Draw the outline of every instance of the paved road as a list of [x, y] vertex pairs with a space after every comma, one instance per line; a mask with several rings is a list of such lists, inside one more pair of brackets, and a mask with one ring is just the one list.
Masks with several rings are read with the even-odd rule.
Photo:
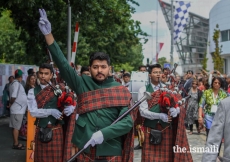
[[[11, 149], [12, 145], [12, 139], [11, 130], [8, 126], [9, 118], [4, 118], [0, 119], [0, 162], [25, 162], [25, 158], [26, 154], [25, 150], [17, 150]], [[202, 147], [205, 145], [206, 135], [205, 137], [205, 132], [198, 134], [195, 131], [193, 135], [188, 135], [188, 137], [189, 143], [191, 147]], [[134, 162], [141, 162], [141, 150], [135, 150], [134, 153]], [[196, 162], [200, 162], [202, 157], [202, 153], [192, 153], [193, 161]], [[224, 154], [223, 153], [223, 146], [222, 146], [220, 155]], [[26, 142], [24, 141], [20, 141], [20, 143], [26, 144]], [[137, 144], [137, 139], [135, 139], [135, 147]]]
[[[198, 148], [199, 147], [203, 147], [205, 146], [206, 138], [205, 132], [201, 132], [199, 135], [195, 130], [194, 133], [191, 135], [187, 135], [190, 147], [194, 147]], [[141, 162], [141, 150], [134, 150], [134, 162]], [[202, 157], [202, 153], [192, 153], [193, 162], [201, 162]], [[220, 152], [220, 156], [224, 155], [223, 154], [224, 144], [222, 143], [221, 151]], [[135, 147], [137, 144], [137, 139], [135, 139]]]

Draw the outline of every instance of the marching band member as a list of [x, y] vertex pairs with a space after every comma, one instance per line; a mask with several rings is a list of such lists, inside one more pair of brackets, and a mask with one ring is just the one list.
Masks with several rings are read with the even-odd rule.
[[[189, 150], [187, 138], [183, 123], [183, 119], [185, 115], [185, 110], [178, 107], [177, 108], [171, 107], [169, 110], [168, 114], [161, 112], [160, 104], [158, 104], [160, 96], [160, 90], [159, 90], [161, 86], [159, 80], [162, 73], [161, 65], [157, 64], [149, 66], [149, 76], [151, 80], [151, 83], [144, 87], [140, 88], [138, 95], [138, 100], [142, 97], [145, 91], [152, 93], [152, 100], [144, 101], [140, 106], [139, 110], [141, 115], [144, 119], [143, 125], [144, 127], [144, 135], [145, 140], [142, 147], [142, 162], [159, 161], [157, 162], [187, 161], [189, 162], [193, 160], [190, 153], [185, 154], [185, 153], [173, 153], [173, 147], [177, 145], [180, 147], [185, 147]], [[172, 120], [172, 129], [170, 129], [170, 123]]]
[[[63, 134], [62, 125], [64, 124], [62, 120], [57, 120], [63, 118], [62, 113], [58, 110], [57, 106], [58, 98], [54, 93], [54, 92], [47, 82], [51, 84], [51, 80], [53, 76], [53, 70], [50, 64], [45, 63], [40, 65], [38, 75], [40, 81], [40, 85], [38, 85], [28, 91], [27, 101], [28, 105], [28, 109], [32, 117], [36, 117], [35, 125], [36, 125], [35, 137], [34, 141], [35, 143], [34, 162], [39, 162], [43, 161], [48, 162], [62, 162], [63, 158]], [[52, 136], [49, 140], [51, 141], [45, 141], [45, 139], [41, 139], [41, 134], [45, 134], [47, 130], [52, 132]], [[65, 114], [70, 114], [74, 111], [74, 106], [65, 110]]]
[[[127, 158], [126, 162], [130, 162], [134, 159], [131, 154], [127, 153], [126, 149], [124, 153], [122, 149], [127, 146], [124, 142], [122, 136], [128, 133], [132, 129], [133, 123], [131, 115], [127, 115], [115, 124], [111, 125], [115, 119], [126, 111], [127, 111], [131, 96], [129, 92], [125, 87], [114, 81], [113, 77], [108, 76], [111, 68], [110, 63], [110, 59], [108, 55], [102, 52], [93, 53], [90, 57], [89, 64], [91, 77], [86, 75], [78, 76], [69, 64], [53, 37], [51, 33], [51, 25], [47, 18], [46, 13], [44, 9], [39, 9], [40, 15], [39, 28], [44, 35], [50, 51], [57, 66], [58, 67], [63, 78], [74, 92], [78, 95], [78, 107], [74, 113], [80, 114], [76, 120], [72, 118], [69, 120], [73, 121], [73, 125], [71, 125], [72, 130], [69, 130], [70, 141], [80, 149], [87, 147], [77, 158], [77, 162], [88, 162], [101, 161], [120, 162], [126, 158]], [[71, 152], [66, 152], [67, 159], [71, 157]]]

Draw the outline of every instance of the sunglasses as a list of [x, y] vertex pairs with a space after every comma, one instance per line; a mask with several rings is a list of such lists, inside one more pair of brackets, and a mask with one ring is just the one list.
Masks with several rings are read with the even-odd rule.
[[196, 83], [192, 83], [192, 85], [199, 85]]

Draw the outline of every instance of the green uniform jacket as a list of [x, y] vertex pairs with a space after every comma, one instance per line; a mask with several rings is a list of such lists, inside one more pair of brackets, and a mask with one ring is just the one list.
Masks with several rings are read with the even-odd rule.
[[[80, 115], [76, 122], [74, 133], [72, 138], [72, 142], [79, 148], [81, 149], [91, 137], [93, 133], [98, 132], [96, 131], [101, 130], [104, 138], [104, 142], [100, 145], [96, 145], [96, 156], [122, 156], [122, 140], [121, 136], [129, 132], [133, 126], [133, 122], [131, 116], [129, 115], [125, 117], [114, 125], [110, 126], [113, 121], [126, 111], [128, 110], [128, 107], [116, 107], [114, 108], [107, 108], [95, 111], [90, 112]], [[72, 90], [74, 90], [77, 95], [90, 91], [105, 88], [107, 88], [120, 85], [120, 84], [114, 81], [111, 76], [102, 83], [96, 83], [90, 76], [84, 75], [81, 77], [77, 75], [77, 74], [69, 64], [56, 42], [55, 42], [48, 47], [53, 57], [53, 59], [60, 71], [62, 78], [65, 80]], [[89, 153], [89, 147], [85, 152]]]

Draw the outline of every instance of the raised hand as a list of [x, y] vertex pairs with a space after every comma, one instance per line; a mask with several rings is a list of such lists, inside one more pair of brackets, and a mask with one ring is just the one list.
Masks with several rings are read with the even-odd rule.
[[47, 35], [51, 33], [51, 24], [48, 19], [47, 16], [46, 11], [43, 9], [39, 9], [40, 17], [38, 25], [40, 29], [43, 34], [43, 35]]

